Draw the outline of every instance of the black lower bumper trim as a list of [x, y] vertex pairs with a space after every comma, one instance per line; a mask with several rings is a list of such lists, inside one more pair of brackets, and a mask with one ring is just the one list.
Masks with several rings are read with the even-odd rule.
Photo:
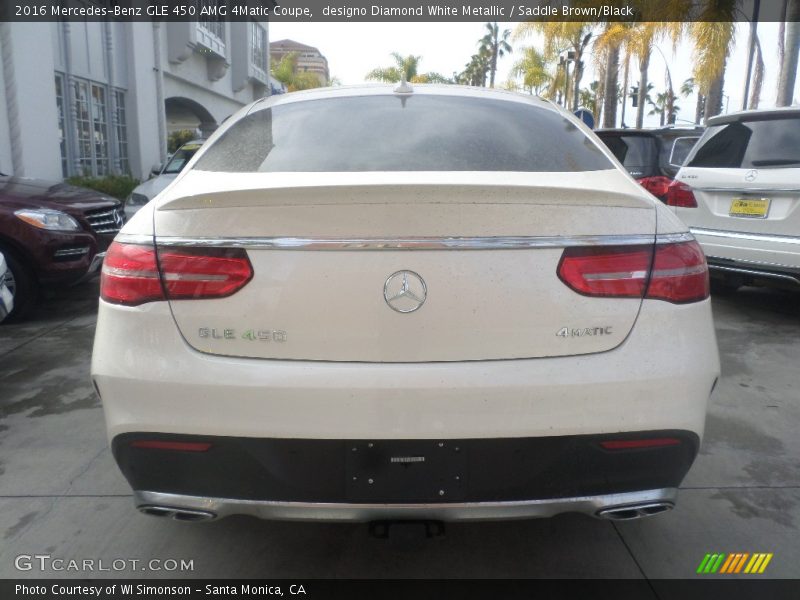
[[[269, 439], [147, 433], [128, 433], [115, 437], [111, 446], [121, 470], [134, 489], [183, 495], [291, 502], [401, 503], [428, 502], [485, 502], [574, 497], [678, 487], [697, 454], [699, 439], [693, 432], [669, 430], [611, 434], [522, 438], [442, 440], [337, 440]], [[629, 448], [630, 444], [615, 444], [615, 450], [601, 446], [601, 442], [669, 438], [671, 444]], [[166, 444], [170, 449], [154, 448], [152, 442], [181, 442], [189, 445]]]

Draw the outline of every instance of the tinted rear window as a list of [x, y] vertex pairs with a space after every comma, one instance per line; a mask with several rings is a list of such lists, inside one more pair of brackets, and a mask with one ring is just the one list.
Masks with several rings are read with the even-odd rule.
[[422, 95], [407, 97], [380, 95], [295, 102], [255, 111], [238, 121], [213, 144], [194, 166], [198, 170], [236, 172], [288, 172], [425, 171], [588, 171], [614, 168], [612, 164], [581, 130], [554, 111], [517, 102], [463, 97]]
[[163, 172], [165, 174], [176, 174], [180, 172], [188, 161], [191, 159], [200, 147], [200, 144], [187, 144], [178, 149], [165, 168]]
[[800, 117], [790, 117], [765, 120], [737, 122], [711, 126], [690, 155], [687, 164], [693, 167], [745, 168], [767, 168], [796, 167], [800, 166]]
[[636, 135], [624, 136], [615, 135], [613, 136], [602, 136], [604, 142], [619, 161], [627, 168], [636, 167], [655, 166], [657, 163], [657, 148], [655, 138], [648, 136]]

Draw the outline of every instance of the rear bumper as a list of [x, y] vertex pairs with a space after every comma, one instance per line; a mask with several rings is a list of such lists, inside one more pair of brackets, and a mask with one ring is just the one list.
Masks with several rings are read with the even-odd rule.
[[769, 279], [792, 285], [800, 285], [800, 237], [746, 233], [700, 228], [690, 228], [703, 248], [712, 274], [737, 274], [746, 278]]
[[[218, 516], [242, 512], [273, 518], [462, 518], [501, 518], [550, 515], [570, 509], [590, 514], [619, 503], [617, 495], [677, 488], [693, 459], [703, 431], [707, 400], [720, 369], [709, 301], [677, 306], [659, 301], [644, 301], [636, 325], [626, 341], [613, 351], [573, 357], [445, 363], [343, 363], [247, 359], [215, 356], [194, 351], [180, 336], [165, 302], [131, 308], [109, 305], [101, 300], [91, 373], [103, 402], [109, 436], [121, 468], [137, 493], [137, 504], [159, 506], [173, 497], [170, 506], [192, 510], [201, 506]], [[353, 475], [341, 457], [346, 444], [353, 443], [469, 443], [475, 448], [467, 465], [450, 467], [468, 474], [467, 488], [432, 488], [423, 494], [399, 495], [391, 490], [375, 497], [352, 495], [345, 486]], [[125, 441], [144, 436], [160, 439], [164, 436], [236, 439], [235, 448], [275, 440], [323, 449], [310, 455], [296, 454], [282, 462], [275, 453], [258, 450], [235, 454], [220, 462], [202, 460], [208, 456], [137, 458], [125, 450]], [[661, 450], [606, 457], [595, 443], [589, 451], [575, 440], [640, 435], [668, 431], [684, 439], [681, 455], [661, 461]], [[287, 483], [286, 475], [309, 467], [315, 475], [303, 475], [304, 485]], [[529, 450], [514, 445], [521, 439], [530, 441]], [[445, 489], [444, 498], [429, 494]], [[285, 477], [276, 484], [274, 473]]]
[[[424, 440], [327, 440], [234, 438], [213, 436], [181, 436], [148, 433], [120, 435], [112, 443], [115, 459], [134, 490], [152, 490], [177, 495], [268, 502], [346, 504], [422, 504], [508, 502], [600, 496], [654, 489], [677, 488], [698, 453], [698, 435], [682, 431], [650, 431], [620, 434], [520, 438]], [[201, 451], [178, 448], [176, 444], [189, 444]], [[156, 443], [174, 445], [170, 448], [145, 447]]]
[[134, 500], [138, 509], [146, 514], [190, 521], [210, 520], [232, 515], [248, 515], [265, 519], [288, 520], [358, 521], [395, 520], [434, 520], [449, 521], [542, 518], [570, 512], [617, 520], [626, 520], [657, 514], [674, 507], [678, 491], [673, 488], [594, 496], [500, 502], [419, 504], [369, 504], [274, 502], [192, 496], [146, 491], [134, 491]]

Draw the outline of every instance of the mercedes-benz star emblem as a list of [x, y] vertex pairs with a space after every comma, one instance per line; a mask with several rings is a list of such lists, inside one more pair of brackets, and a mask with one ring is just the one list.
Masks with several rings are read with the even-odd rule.
[[754, 181], [757, 177], [758, 175], [758, 171], [754, 169], [752, 169], [747, 172], [744, 177], [745, 181], [750, 182]]
[[398, 312], [403, 313], [410, 313], [419, 309], [425, 302], [427, 295], [427, 288], [425, 282], [418, 274], [411, 271], [404, 270], [396, 272], [389, 276], [384, 285], [384, 298], [389, 307]]

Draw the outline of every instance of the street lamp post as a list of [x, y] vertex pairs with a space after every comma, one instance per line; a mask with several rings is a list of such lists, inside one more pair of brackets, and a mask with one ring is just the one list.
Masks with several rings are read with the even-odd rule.
[[566, 56], [563, 55], [563, 51], [559, 58], [559, 63], [564, 69], [564, 92], [563, 103], [565, 109], [568, 105], [569, 79], [569, 62], [575, 62], [575, 51], [571, 50], [566, 50]]

